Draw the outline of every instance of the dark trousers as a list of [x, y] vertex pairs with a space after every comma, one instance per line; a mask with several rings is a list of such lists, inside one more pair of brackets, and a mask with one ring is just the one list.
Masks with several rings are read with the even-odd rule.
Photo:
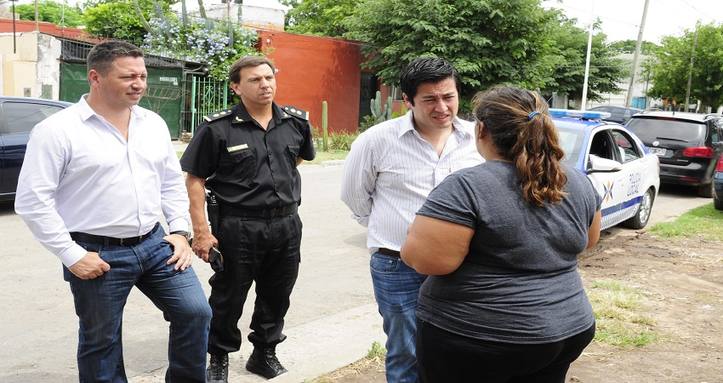
[[579, 357], [583, 350], [594, 338], [595, 325], [584, 331], [571, 337], [557, 342], [541, 344], [514, 344], [479, 340], [455, 334], [441, 329], [424, 321], [418, 320], [417, 327], [417, 353], [420, 382], [451, 382], [520, 383], [524, 382], [545, 383], [564, 383], [566, 374], [571, 363]]
[[294, 213], [290, 215], [270, 219], [246, 218], [234, 216], [221, 216], [218, 236], [219, 248], [224, 258], [224, 271], [215, 273], [209, 280], [212, 289], [209, 301], [213, 313], [210, 329], [208, 350], [209, 354], [222, 354], [239, 351], [242, 340], [238, 324], [251, 283], [255, 282], [256, 299], [248, 339], [256, 347], [265, 347], [274, 346], [286, 339], [282, 333], [285, 315], [290, 305], [289, 298], [298, 275], [300, 256], [300, 248], [302, 225], [298, 214]]

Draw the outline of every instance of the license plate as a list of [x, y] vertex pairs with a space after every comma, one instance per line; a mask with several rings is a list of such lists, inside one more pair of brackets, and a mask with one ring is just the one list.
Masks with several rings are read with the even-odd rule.
[[666, 149], [662, 148], [657, 148], [651, 147], [650, 149], [651, 153], [655, 154], [659, 156], [664, 156], [666, 152]]

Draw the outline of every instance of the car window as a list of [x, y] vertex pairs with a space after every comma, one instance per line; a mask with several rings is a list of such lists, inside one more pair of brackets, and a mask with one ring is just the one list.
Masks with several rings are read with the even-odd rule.
[[582, 145], [583, 135], [582, 131], [578, 131], [558, 128], [558, 132], [559, 142], [565, 154], [563, 161], [567, 163], [571, 166], [574, 166], [579, 157], [580, 151]]
[[626, 126], [631, 131], [645, 143], [649, 144], [657, 140], [666, 140], [680, 141], [696, 145], [700, 145], [704, 142], [706, 135], [706, 124], [696, 122], [661, 118], [632, 118]]
[[0, 129], [2, 129], [2, 133], [6, 134], [27, 133], [39, 122], [43, 120], [47, 117], [63, 109], [59, 106], [34, 103], [14, 102], [6, 102], [2, 105], [5, 124]]
[[632, 161], [637, 159], [641, 157], [641, 153], [639, 151], [637, 146], [632, 138], [626, 133], [622, 131], [618, 130], [612, 130], [612, 135], [615, 143], [618, 148], [618, 150], [621, 160], [620, 162], [624, 163]]
[[617, 146], [614, 147], [613, 143], [611, 142], [609, 134], [607, 130], [596, 132], [591, 141], [589, 153], [596, 156], [607, 159], [614, 160], [618, 161], [617, 154]]

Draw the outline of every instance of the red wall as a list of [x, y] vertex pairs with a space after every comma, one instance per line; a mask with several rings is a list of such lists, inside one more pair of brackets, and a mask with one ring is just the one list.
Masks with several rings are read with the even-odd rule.
[[[57, 37], [63, 37], [75, 40], [85, 41], [91, 43], [98, 43], [103, 40], [91, 37], [83, 30], [75, 28], [63, 28], [48, 22], [39, 22], [38, 25], [40, 32]], [[27, 32], [31, 32], [36, 30], [36, 21], [20, 20], [15, 19], [15, 27], [16, 33]], [[13, 23], [12, 18], [8, 19], [0, 19], [0, 32], [7, 33], [12, 33], [13, 29]]]
[[355, 132], [358, 126], [361, 72], [360, 66], [361, 56], [358, 43], [338, 39], [300, 35], [277, 31], [259, 31], [260, 50], [270, 58], [278, 69], [276, 102], [280, 105], [292, 105], [309, 112], [311, 124], [321, 130], [322, 101], [328, 101], [328, 124], [330, 132]]

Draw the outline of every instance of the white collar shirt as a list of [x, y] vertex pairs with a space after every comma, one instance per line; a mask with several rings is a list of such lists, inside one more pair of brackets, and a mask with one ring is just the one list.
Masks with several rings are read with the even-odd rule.
[[341, 191], [341, 199], [352, 211], [354, 219], [368, 228], [367, 246], [372, 252], [381, 247], [398, 251], [405, 240], [408, 228], [430, 191], [449, 175], [457, 170], [481, 164], [484, 160], [476, 149], [473, 123], [457, 118], [453, 121], [453, 131], [448, 138], [441, 155], [414, 129], [412, 110], [405, 115], [376, 125], [359, 135], [345, 160]]
[[182, 173], [165, 121], [155, 113], [138, 106], [132, 106], [127, 140], [105, 119], [93, 111], [83, 96], [78, 103], [52, 115], [35, 126], [31, 133], [19, 179], [14, 208], [26, 223], [37, 240], [58, 257], [67, 266], [71, 266], [87, 253], [71, 239], [69, 232], [80, 232], [118, 238], [124, 238], [142, 235], [150, 231], [163, 215], [171, 231], [180, 230], [189, 231], [189, 204]]

